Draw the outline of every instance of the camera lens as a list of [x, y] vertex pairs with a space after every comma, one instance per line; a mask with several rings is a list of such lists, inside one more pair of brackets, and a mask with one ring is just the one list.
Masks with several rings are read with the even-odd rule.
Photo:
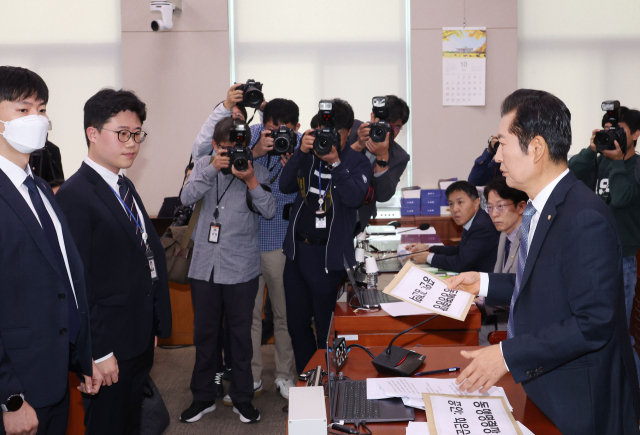
[[254, 89], [249, 91], [248, 91], [245, 96], [245, 100], [250, 104], [256, 104], [261, 103], [262, 97], [262, 95], [260, 91]]
[[274, 142], [274, 150], [278, 152], [283, 153], [287, 151], [289, 147], [289, 143], [287, 139], [285, 138], [279, 137], [281, 138], [277, 138]]
[[234, 166], [236, 170], [241, 172], [247, 170], [248, 168], [248, 162], [246, 159], [242, 158], [239, 158], [234, 161]]

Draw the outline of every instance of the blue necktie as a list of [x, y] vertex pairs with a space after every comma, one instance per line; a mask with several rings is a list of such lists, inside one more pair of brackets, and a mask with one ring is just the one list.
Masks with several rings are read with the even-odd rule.
[[528, 239], [531, 221], [536, 212], [535, 208], [531, 202], [529, 202], [525, 209], [521, 226], [522, 230], [518, 256], [518, 264], [516, 277], [516, 281], [510, 305], [510, 309], [507, 328], [507, 338], [514, 338], [514, 325], [513, 314], [515, 301], [516, 301], [520, 291], [520, 287], [527, 259]]
[[[133, 196], [128, 184], [125, 182], [124, 178], [121, 174], [118, 180], [119, 192], [122, 199], [133, 215], [137, 219], [139, 218], [138, 214], [137, 209], [133, 200]], [[136, 238], [142, 247], [143, 241], [141, 232], [137, 222], [133, 218], [127, 211], [130, 223], [135, 227]]]
[[467, 229], [463, 229], [462, 236], [461, 234], [461, 239], [458, 246], [460, 247], [464, 246], [464, 245], [466, 242], [468, 234], [468, 230]]
[[504, 255], [502, 268], [503, 273], [505, 272], [504, 269], [504, 268], [509, 257], [511, 244], [511, 242], [507, 237], [505, 245], [505, 250]]
[[[63, 282], [66, 294], [62, 293], [57, 296], [60, 298], [66, 298], [68, 302], [69, 341], [74, 345], [80, 329], [80, 320], [74, 294], [71, 285], [60, 246], [55, 227], [51, 218], [38, 191], [35, 181], [31, 176], [28, 176], [23, 183], [28, 189], [32, 203], [38, 216], [46, 237], [48, 243], [54, 255], [60, 274], [63, 278]], [[61, 329], [61, 333], [67, 332]]]

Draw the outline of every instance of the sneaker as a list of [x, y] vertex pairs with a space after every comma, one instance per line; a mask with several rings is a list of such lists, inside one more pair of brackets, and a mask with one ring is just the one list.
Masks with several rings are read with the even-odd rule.
[[251, 402], [246, 402], [235, 404], [233, 410], [237, 415], [239, 413], [240, 421], [244, 423], [257, 423], [260, 419], [260, 415], [258, 410], [253, 406]]
[[[254, 391], [254, 396], [257, 396], [263, 393], [263, 385], [261, 379], [259, 382], [255, 382], [253, 383]], [[232, 406], [233, 404], [232, 400], [228, 394], [224, 396], [223, 400], [223, 404], [227, 406]]]
[[223, 380], [227, 381], [231, 381], [230, 375], [231, 369], [232, 368], [227, 368], [225, 367], [224, 371]]
[[224, 387], [222, 383], [224, 372], [218, 372], [217, 374], [216, 372], [214, 383], [215, 387], [215, 397], [223, 397], [224, 395]]
[[209, 413], [215, 410], [216, 406], [214, 401], [195, 401], [195, 399], [187, 410], [183, 411], [180, 417], [180, 421], [186, 423], [192, 423], [197, 421], [201, 419], [204, 414]]
[[286, 379], [278, 377], [275, 381], [276, 386], [283, 398], [284, 398], [289, 401], [289, 388], [294, 387], [295, 387], [295, 385], [293, 381], [289, 379]]

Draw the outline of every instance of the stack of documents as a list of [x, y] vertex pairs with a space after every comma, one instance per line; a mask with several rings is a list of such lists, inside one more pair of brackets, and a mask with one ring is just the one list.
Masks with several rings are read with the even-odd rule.
[[[427, 422], [409, 422], [406, 431], [406, 435], [430, 435], [430, 433]], [[528, 428], [521, 423], [522, 422], [517, 421], [518, 426], [524, 435], [535, 435]]]
[[411, 407], [424, 410], [425, 406], [422, 396], [423, 393], [440, 394], [447, 394], [461, 396], [503, 396], [511, 411], [513, 410], [502, 387], [493, 387], [483, 394], [477, 392], [470, 394], [459, 390], [454, 378], [446, 379], [397, 377], [395, 378], [371, 378], [367, 379], [367, 400], [384, 399], [394, 397], [398, 397], [402, 399], [404, 404]]

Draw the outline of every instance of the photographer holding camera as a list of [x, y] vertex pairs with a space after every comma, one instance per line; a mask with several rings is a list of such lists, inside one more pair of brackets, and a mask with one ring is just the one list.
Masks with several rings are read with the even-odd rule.
[[[603, 130], [594, 129], [590, 145], [569, 160], [569, 168], [580, 180], [589, 185], [594, 171], [597, 171], [597, 180], [595, 184], [595, 191], [610, 207], [617, 224], [623, 251], [623, 274], [627, 322], [630, 322], [633, 301], [637, 278], [637, 256], [640, 245], [640, 187], [635, 177], [638, 156], [635, 152], [636, 143], [640, 135], [640, 111], [621, 107], [617, 101], [607, 108], [603, 102], [603, 109], [612, 109], [604, 116], [610, 119], [603, 119]], [[640, 372], [640, 361], [635, 351], [636, 364]]]
[[181, 414], [181, 421], [191, 423], [199, 420], [204, 414], [215, 410], [217, 360], [218, 334], [224, 304], [226, 327], [230, 328], [231, 350], [233, 355], [229, 395], [242, 423], [259, 422], [259, 411], [252, 406], [253, 389], [251, 370], [252, 349], [251, 344], [252, 312], [258, 288], [258, 277], [261, 273], [258, 237], [260, 223], [258, 213], [268, 219], [273, 218], [276, 208], [275, 197], [268, 191], [269, 173], [263, 166], [251, 163], [250, 149], [244, 147], [252, 139], [247, 124], [236, 124], [233, 118], [227, 117], [215, 125], [212, 144], [216, 156], [199, 158], [181, 194], [181, 201], [187, 206], [203, 200], [193, 237], [194, 242], [193, 257], [189, 272], [194, 313], [194, 343], [196, 347], [196, 360], [192, 376], [191, 387], [194, 402]]
[[252, 151], [255, 161], [268, 169], [272, 190], [277, 206], [274, 218], [270, 220], [260, 218], [260, 242], [262, 273], [260, 279], [253, 314], [252, 336], [253, 346], [252, 368], [254, 383], [254, 391], [260, 391], [262, 387], [261, 375], [262, 371], [261, 346], [262, 340], [262, 318], [265, 282], [273, 311], [276, 376], [275, 383], [280, 393], [287, 400], [289, 396], [289, 388], [295, 386], [293, 368], [293, 351], [288, 330], [283, 276], [286, 257], [281, 250], [288, 226], [288, 212], [295, 199], [295, 194], [285, 194], [280, 191], [280, 177], [285, 164], [299, 144], [302, 134], [298, 133], [299, 109], [296, 103], [290, 100], [278, 98], [267, 102], [261, 115], [264, 123], [251, 126]]
[[[289, 194], [297, 193], [291, 213], [283, 250], [287, 258], [284, 271], [284, 282], [288, 329], [291, 337], [298, 374], [301, 373], [317, 349], [325, 347], [331, 315], [335, 308], [338, 288], [344, 276], [344, 258], [350, 266], [356, 264], [353, 237], [357, 209], [362, 203], [369, 188], [371, 167], [367, 158], [346, 145], [354, 119], [353, 109], [346, 101], [338, 99], [321, 101], [318, 118], [321, 128], [304, 132], [300, 145], [283, 169], [280, 180], [280, 191]], [[316, 337], [312, 328], [312, 319], [315, 319]]]
[[475, 186], [484, 186], [491, 182], [495, 178], [501, 176], [500, 167], [500, 163], [495, 162], [494, 159], [498, 145], [498, 139], [495, 135], [491, 135], [488, 140], [487, 147], [481, 156], [475, 160], [474, 165], [468, 177], [468, 181]]
[[211, 139], [213, 136], [216, 124], [222, 120], [229, 117], [244, 122], [247, 118], [247, 112], [243, 102], [245, 99], [245, 92], [238, 88], [245, 85], [239, 84], [234, 84], [228, 90], [226, 99], [222, 102], [218, 104], [201, 129], [192, 147], [192, 156], [194, 160], [207, 155], [211, 155], [212, 151]]
[[395, 140], [409, 119], [410, 110], [405, 101], [394, 95], [388, 95], [384, 97], [374, 97], [370, 123], [355, 120], [347, 144], [356, 151], [364, 154], [370, 162], [371, 188], [364, 204], [359, 207], [358, 212], [359, 225], [356, 230], [358, 233], [368, 225], [370, 219], [375, 218], [377, 214], [376, 202], [385, 202], [390, 200], [396, 192], [396, 188], [405, 170], [410, 159], [408, 154]]

